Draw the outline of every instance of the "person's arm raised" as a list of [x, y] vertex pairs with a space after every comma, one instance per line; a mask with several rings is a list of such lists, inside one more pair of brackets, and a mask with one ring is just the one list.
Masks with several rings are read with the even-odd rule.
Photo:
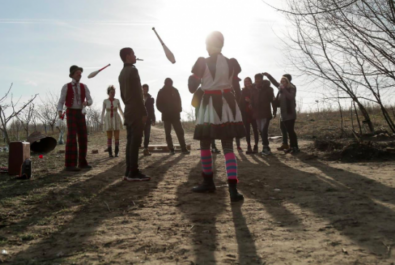
[[269, 80], [275, 87], [279, 88], [280, 85], [269, 73], [265, 72], [261, 74], [265, 76], [269, 79]]

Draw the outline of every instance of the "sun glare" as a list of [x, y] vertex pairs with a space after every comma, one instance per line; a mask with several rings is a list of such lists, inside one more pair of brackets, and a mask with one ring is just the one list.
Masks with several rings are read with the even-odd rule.
[[[176, 1], [166, 1], [165, 7], [156, 14], [161, 24], [156, 27], [169, 39], [168, 41], [177, 51], [185, 56], [193, 55], [206, 56], [205, 45], [205, 38], [211, 32], [217, 30], [222, 32], [225, 37], [225, 43], [224, 52], [234, 51], [238, 43], [250, 33], [250, 26], [259, 23], [259, 19], [263, 19], [263, 5], [258, 1], [250, 5], [241, 5], [239, 1], [230, 0], [230, 1], [207, 0], [199, 1], [192, 1], [178, 0]], [[231, 43], [231, 45], [226, 44]]]

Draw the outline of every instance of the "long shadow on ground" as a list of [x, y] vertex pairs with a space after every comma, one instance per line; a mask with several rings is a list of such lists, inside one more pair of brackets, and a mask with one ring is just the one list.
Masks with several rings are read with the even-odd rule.
[[[80, 196], [90, 196], [90, 199], [84, 203], [64, 221], [63, 225], [57, 230], [48, 234], [48, 236], [40, 242], [31, 245], [26, 250], [16, 254], [13, 260], [13, 264], [24, 264], [28, 260], [36, 261], [42, 264], [47, 262], [62, 261], [63, 257], [81, 256], [85, 252], [94, 251], [95, 246], [92, 246], [89, 242], [90, 238], [100, 232], [98, 228], [105, 220], [120, 217], [124, 217], [124, 222], [131, 223], [139, 221], [139, 215], [135, 213], [135, 210], [145, 205], [142, 202], [158, 185], [163, 179], [167, 170], [180, 161], [184, 156], [173, 156], [167, 155], [158, 162], [155, 161], [144, 172], [152, 176], [151, 182], [133, 183], [122, 181], [120, 177], [124, 172], [124, 163], [120, 163], [100, 174], [91, 178], [84, 182], [68, 188], [68, 190], [81, 191]], [[53, 215], [63, 207], [56, 207], [46, 210], [40, 214], [40, 218], [44, 218]], [[130, 235], [130, 246], [136, 240], [135, 234], [129, 228], [124, 235]], [[96, 257], [88, 257], [89, 262], [102, 261], [99, 253]], [[31, 220], [28, 219], [23, 221], [22, 226], [27, 226]], [[57, 198], [57, 201], [62, 201], [66, 198]], [[121, 240], [115, 244], [122, 244], [124, 240]], [[132, 248], [126, 252], [129, 253], [134, 249]], [[46, 198], [51, 201], [54, 198]]]
[[[217, 186], [216, 193], [203, 194], [193, 193], [190, 188], [202, 181], [201, 176], [201, 165], [199, 161], [189, 172], [187, 181], [178, 187], [177, 193], [177, 197], [179, 208], [183, 214], [189, 221], [193, 225], [191, 229], [193, 234], [188, 237], [192, 241], [195, 260], [195, 264], [236, 263], [238, 258], [240, 264], [263, 264], [257, 254], [253, 238], [247, 225], [241, 209], [243, 203], [236, 203], [231, 205], [231, 212], [228, 217], [219, 218], [219, 215], [226, 211], [227, 206], [230, 202], [227, 186], [226, 178], [215, 177], [215, 182]], [[218, 239], [219, 235], [223, 236], [229, 231], [225, 230], [230, 219], [235, 228], [235, 230], [238, 253], [230, 252], [223, 246], [221, 246]], [[215, 256], [215, 252], [230, 253], [218, 261]], [[233, 233], [224, 236], [233, 241]], [[215, 165], [215, 160], [216, 156], [213, 156], [213, 165]], [[215, 169], [214, 170], [214, 175], [218, 175]], [[220, 170], [225, 170], [223, 165]]]
[[[322, 233], [323, 243], [328, 244], [325, 234], [330, 234], [336, 231], [341, 235], [347, 237], [362, 248], [359, 253], [361, 257], [372, 253], [380, 259], [389, 258], [388, 247], [394, 243], [395, 233], [395, 212], [378, 201], [393, 203], [395, 199], [394, 189], [364, 176], [345, 170], [333, 168], [318, 160], [304, 159], [305, 155], [301, 153], [299, 158], [289, 158], [285, 155], [280, 161], [278, 154], [263, 158], [259, 156], [242, 156], [241, 166], [239, 170], [240, 178], [240, 188], [248, 197], [262, 204], [270, 215], [278, 222], [278, 227], [295, 227], [300, 233], [298, 226], [302, 226], [302, 221], [306, 224], [310, 220], [302, 220], [302, 215], [296, 214], [287, 209], [286, 204], [295, 205], [304, 211], [313, 212], [316, 219], [326, 219], [329, 224], [318, 229], [316, 233]], [[296, 160], [298, 169], [286, 164], [291, 160]], [[253, 167], [255, 171], [250, 171]]]

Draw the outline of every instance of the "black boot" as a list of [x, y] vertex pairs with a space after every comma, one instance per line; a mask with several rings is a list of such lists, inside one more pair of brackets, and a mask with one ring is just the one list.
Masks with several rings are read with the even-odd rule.
[[109, 157], [113, 157], [112, 149], [111, 145], [109, 148], [108, 146], [108, 150], [107, 148], [109, 155]]
[[242, 194], [238, 193], [237, 188], [237, 183], [235, 182], [229, 182], [229, 190], [231, 201], [232, 202], [236, 202], [244, 200], [244, 196]]
[[213, 174], [209, 175], [202, 173], [203, 181], [203, 183], [198, 186], [193, 187], [192, 190], [194, 192], [202, 193], [211, 192], [215, 192], [216, 188], [214, 183], [213, 180]]
[[117, 144], [115, 147], [115, 157], [118, 157], [119, 150], [119, 146]]

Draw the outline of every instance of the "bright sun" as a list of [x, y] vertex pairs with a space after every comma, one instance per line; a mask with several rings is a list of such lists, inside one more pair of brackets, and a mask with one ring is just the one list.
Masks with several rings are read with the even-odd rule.
[[202, 0], [198, 1], [178, 0], [166, 1], [165, 7], [157, 12], [155, 15], [161, 23], [157, 27], [160, 31], [168, 40], [177, 52], [183, 56], [195, 55], [206, 56], [205, 45], [205, 39], [208, 34], [215, 30], [221, 31], [225, 37], [225, 42], [224, 53], [231, 52], [236, 50], [244, 36], [249, 36], [251, 25], [257, 25], [258, 19], [264, 17], [262, 4], [258, 1], [252, 1], [250, 5], [243, 4], [239, 1], [233, 0], [222, 1], [218, 0]]

